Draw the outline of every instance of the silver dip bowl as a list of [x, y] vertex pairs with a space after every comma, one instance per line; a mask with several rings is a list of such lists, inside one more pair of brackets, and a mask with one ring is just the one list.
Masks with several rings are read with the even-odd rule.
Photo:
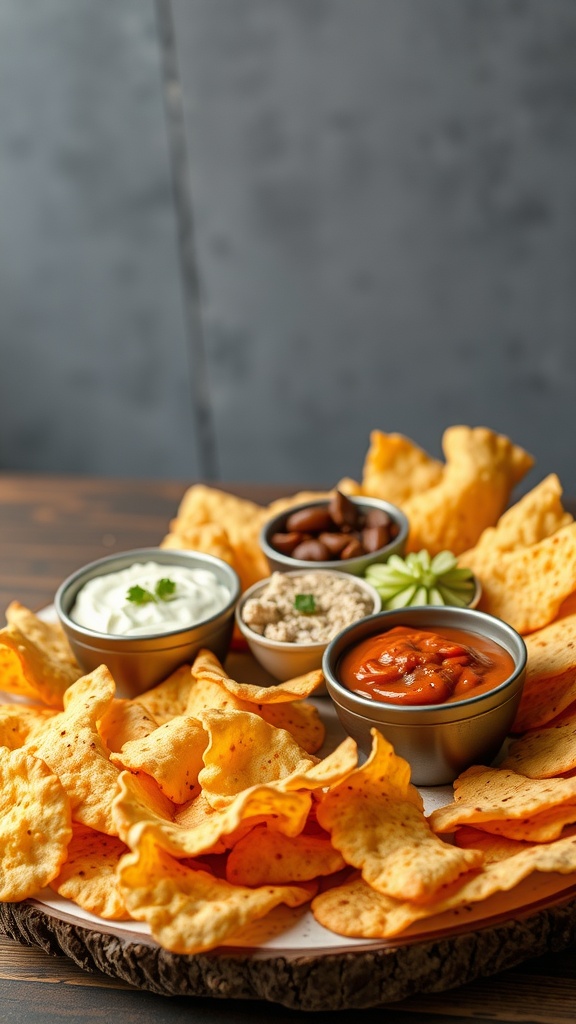
[[[75, 657], [87, 673], [104, 663], [115, 679], [118, 696], [132, 698], [159, 683], [181, 665], [190, 662], [201, 648], [209, 648], [222, 661], [228, 652], [234, 625], [234, 610], [240, 594], [240, 581], [234, 569], [224, 561], [214, 556], [194, 551], [182, 551], [154, 548], [143, 548], [110, 555], [87, 565], [72, 574], [59, 587], [55, 597], [55, 609]], [[209, 569], [228, 592], [229, 600], [221, 611], [190, 626], [180, 626], [168, 632], [151, 632], [144, 635], [124, 636], [98, 632], [75, 622], [70, 615], [80, 589], [93, 578], [122, 570], [134, 564], [152, 561], [165, 565], [168, 572], [171, 566]]]
[[262, 527], [259, 540], [261, 549], [267, 560], [271, 572], [313, 569], [330, 569], [362, 576], [370, 564], [386, 562], [392, 553], [403, 555], [408, 537], [409, 523], [403, 512], [396, 506], [384, 500], [365, 497], [352, 497], [347, 498], [362, 516], [372, 513], [385, 513], [394, 524], [395, 534], [384, 546], [357, 556], [343, 559], [337, 558], [324, 561], [308, 560], [294, 557], [277, 549], [271, 542], [275, 535], [284, 533], [287, 528], [287, 523], [294, 514], [309, 511], [327, 510], [330, 503], [329, 499], [322, 499], [303, 503], [289, 508], [270, 519]]
[[[333, 701], [342, 726], [356, 741], [366, 755], [371, 749], [371, 729], [376, 728], [394, 746], [395, 752], [411, 764], [413, 783], [422, 787], [449, 784], [466, 768], [474, 764], [489, 764], [494, 760], [511, 728], [520, 701], [525, 677], [527, 655], [523, 638], [504, 621], [479, 611], [466, 608], [421, 606], [378, 613], [346, 628], [329, 644], [324, 654], [322, 665], [328, 692]], [[506, 650], [513, 659], [514, 669], [506, 680], [491, 690], [464, 699], [433, 705], [405, 705], [385, 702], [362, 696], [343, 684], [339, 673], [343, 654], [364, 639], [384, 632], [395, 626], [405, 626], [442, 634], [442, 627], [452, 627], [493, 640]]]

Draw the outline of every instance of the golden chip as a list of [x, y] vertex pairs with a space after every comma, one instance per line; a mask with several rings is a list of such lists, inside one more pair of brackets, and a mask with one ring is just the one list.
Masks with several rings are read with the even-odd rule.
[[119, 865], [119, 885], [132, 918], [147, 922], [155, 939], [166, 949], [176, 953], [193, 954], [212, 949], [222, 944], [248, 923], [264, 916], [279, 903], [297, 906], [308, 901], [314, 892], [309, 883], [298, 886], [267, 886], [254, 889], [235, 886], [204, 871], [191, 869], [158, 847], [151, 836], [144, 834], [138, 850], [125, 856]]
[[315, 670], [276, 685], [260, 686], [247, 683], [240, 683], [230, 678], [214, 654], [205, 649], [198, 653], [192, 667], [192, 674], [199, 680], [206, 680], [220, 684], [238, 699], [253, 704], [269, 704], [282, 703], [311, 696], [323, 682], [323, 675], [321, 670]]
[[528, 547], [501, 554], [482, 575], [482, 595], [479, 607], [484, 611], [507, 622], [521, 634], [529, 634], [550, 624], [558, 614], [562, 604], [576, 589], [576, 523], [571, 523], [543, 540]]
[[296, 771], [304, 771], [315, 763], [297, 743], [287, 731], [271, 726], [256, 714], [240, 711], [207, 710], [199, 713], [199, 719], [209, 735], [209, 743], [204, 755], [204, 766], [199, 775], [199, 781], [208, 800], [216, 807], [226, 806], [242, 789], [280, 779]]
[[164, 681], [138, 696], [138, 704], [143, 706], [159, 725], [164, 723], [176, 716], [187, 712], [187, 707], [190, 694], [194, 681], [190, 665], [183, 665], [178, 668]]
[[576, 835], [549, 844], [530, 846], [511, 856], [486, 864], [481, 868], [442, 887], [430, 902], [420, 903], [398, 900], [375, 891], [362, 879], [355, 879], [321, 894], [312, 901], [313, 916], [325, 927], [347, 936], [369, 938], [390, 938], [401, 933], [411, 924], [422, 918], [438, 917], [436, 927], [443, 927], [440, 915], [449, 910], [486, 900], [498, 892], [510, 890], [535, 871], [552, 873], [571, 874], [576, 870]]
[[238, 683], [229, 677], [215, 655], [203, 649], [195, 659], [192, 669], [195, 678], [187, 704], [187, 714], [197, 717], [204, 709], [248, 711], [257, 714], [271, 725], [289, 732], [301, 747], [309, 753], [316, 753], [324, 743], [326, 729], [315, 705], [303, 703], [302, 699], [314, 692], [323, 680], [322, 672], [311, 672], [276, 686], [261, 687], [244, 683]]
[[200, 523], [181, 522], [174, 520], [171, 525], [171, 532], [162, 540], [160, 547], [164, 549], [193, 550], [213, 555], [223, 560], [235, 569], [235, 554], [228, 535], [223, 526], [216, 522]]
[[454, 782], [454, 803], [439, 808], [431, 813], [429, 820], [434, 831], [442, 833], [452, 832], [458, 825], [469, 824], [479, 825], [486, 822], [508, 822], [533, 817], [541, 812], [554, 808], [559, 809], [566, 804], [576, 804], [576, 779], [556, 779], [533, 780], [509, 770], [476, 766], [461, 774]]
[[48, 884], [58, 873], [66, 857], [68, 845], [72, 836], [70, 802], [60, 781], [44, 762], [23, 749], [11, 750], [0, 746], [0, 901], [13, 902], [27, 899]]
[[12, 602], [6, 612], [7, 626], [0, 630], [0, 689], [57, 708], [61, 707], [64, 690], [81, 676], [82, 672], [71, 651], [60, 625], [44, 622], [18, 602]]
[[420, 494], [415, 494], [402, 505], [410, 523], [408, 550], [417, 551], [425, 548], [433, 555], [446, 548], [457, 555], [472, 547], [486, 528], [495, 524], [508, 503], [512, 490], [532, 466], [533, 460], [528, 453], [505, 437], [483, 427], [474, 428], [455, 426], [444, 431], [443, 444], [446, 461], [441, 480]]
[[270, 830], [264, 824], [256, 827], [235, 844], [228, 857], [226, 871], [226, 877], [229, 882], [252, 887], [269, 884], [284, 884], [309, 880], [334, 873], [346, 866], [340, 853], [334, 849], [328, 836], [300, 834], [294, 837]]
[[70, 799], [73, 819], [108, 834], [115, 834], [111, 809], [111, 801], [117, 789], [118, 769], [109, 761], [109, 752], [100, 738], [97, 728], [97, 722], [105, 712], [114, 696], [115, 686], [113, 678], [105, 666], [101, 666], [93, 672], [74, 683], [64, 694], [65, 710], [53, 716], [32, 739], [27, 741], [26, 749], [42, 758], [59, 778]]
[[312, 798], [310, 792], [283, 792], [271, 786], [257, 786], [241, 791], [223, 810], [214, 810], [202, 794], [178, 810], [160, 791], [156, 783], [144, 774], [137, 777], [124, 771], [119, 777], [119, 792], [113, 803], [113, 814], [119, 836], [131, 848], [137, 847], [143, 832], [149, 832], [163, 849], [177, 857], [194, 857], [223, 850], [232, 846], [250, 828], [263, 822], [267, 822], [269, 828], [290, 835], [297, 835], [303, 830], [311, 808]]
[[454, 835], [454, 843], [458, 846], [465, 848], [474, 848], [479, 849], [483, 852], [486, 864], [496, 861], [502, 860], [519, 852], [527, 847], [527, 842], [510, 838], [482, 830], [473, 826], [461, 826]]
[[184, 803], [199, 793], [198, 776], [203, 766], [203, 754], [208, 742], [208, 736], [199, 722], [193, 718], [181, 715], [164, 724], [148, 735], [125, 743], [120, 752], [110, 754], [110, 761], [119, 768], [126, 768], [135, 773], [142, 771], [154, 778], [162, 792], [176, 804]]
[[243, 535], [243, 529], [253, 528], [257, 531], [266, 514], [264, 508], [252, 501], [205, 484], [193, 484], [185, 493], [180, 503], [177, 513], [177, 522], [188, 524], [217, 523], [222, 525], [229, 535], [234, 545]]
[[526, 678], [520, 703], [512, 729], [513, 733], [522, 733], [529, 729], [536, 729], [549, 723], [576, 701], [576, 613], [555, 621], [540, 630], [525, 637], [528, 656]]
[[75, 823], [66, 861], [62, 866], [58, 875], [49, 885], [64, 898], [69, 899], [89, 912], [106, 919], [120, 920], [130, 918], [117, 886], [116, 869], [120, 859], [127, 851], [127, 847], [116, 837], [105, 835], [86, 826]]
[[370, 435], [370, 445], [365, 458], [361, 487], [363, 494], [389, 501], [400, 506], [414, 496], [423, 493], [440, 482], [443, 472], [442, 463], [431, 457], [422, 449], [409, 439], [398, 433], [386, 434], [378, 430], [373, 430]]
[[[260, 549], [258, 540], [260, 528], [267, 514], [265, 509], [253, 502], [203, 484], [196, 484], [189, 488], [181, 501], [176, 518], [171, 525], [171, 534], [176, 537], [190, 537], [195, 529], [211, 524], [216, 524], [222, 545], [229, 544], [234, 559], [233, 564], [240, 577], [243, 589], [269, 574], [266, 560]], [[166, 537], [166, 543], [175, 543]]]
[[565, 510], [562, 503], [562, 488], [557, 474], [550, 474], [502, 514], [494, 527], [489, 527], [483, 532], [474, 548], [464, 553], [461, 561], [481, 576], [503, 554], [529, 547], [551, 536], [558, 530], [570, 524], [573, 520], [572, 515]]
[[420, 795], [410, 783], [410, 769], [408, 763], [394, 753], [393, 747], [376, 730], [372, 730], [373, 749], [365, 764], [351, 773], [322, 799], [317, 809], [318, 822], [331, 836], [332, 842], [348, 864], [361, 869], [364, 880], [377, 891], [392, 896], [416, 900], [430, 897], [436, 889], [482, 861], [481, 852], [460, 850], [439, 840], [433, 833], [423, 813]]
[[500, 767], [507, 768], [531, 778], [546, 778], [564, 774], [576, 768], [576, 711], [566, 722], [527, 733], [510, 744], [505, 760], [501, 763]]
[[546, 843], [560, 838], [564, 833], [565, 827], [573, 825], [576, 821], [576, 802], [562, 804], [519, 819], [502, 819], [477, 821], [476, 828], [512, 840], [535, 843]]
[[138, 700], [133, 700], [114, 698], [98, 723], [98, 730], [101, 738], [108, 750], [113, 751], [120, 751], [125, 743], [145, 737], [155, 730], [159, 724], [152, 714]]
[[56, 711], [45, 707], [18, 704], [0, 704], [0, 745], [13, 749], [20, 747], [42, 727], [46, 721], [54, 715]]

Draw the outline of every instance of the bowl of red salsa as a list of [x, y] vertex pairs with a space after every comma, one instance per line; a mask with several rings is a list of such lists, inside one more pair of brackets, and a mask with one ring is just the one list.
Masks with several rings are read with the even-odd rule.
[[366, 754], [372, 747], [371, 729], [377, 728], [412, 766], [412, 781], [417, 785], [443, 785], [452, 782], [457, 775], [472, 764], [488, 765], [495, 760], [512, 725], [521, 696], [526, 670], [526, 648], [522, 637], [502, 620], [470, 608], [422, 606], [378, 613], [347, 627], [328, 645], [322, 662], [327, 688], [342, 725]]

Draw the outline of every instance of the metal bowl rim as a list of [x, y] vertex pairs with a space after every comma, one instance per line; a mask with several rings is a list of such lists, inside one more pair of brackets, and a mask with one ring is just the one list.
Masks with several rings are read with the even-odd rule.
[[[291, 514], [308, 508], [328, 506], [331, 498], [313, 500], [292, 506], [268, 520], [261, 527], [259, 538], [261, 548], [266, 557], [288, 566], [292, 565], [302, 568], [319, 568], [337, 570], [340, 560], [321, 561], [317, 562], [293, 558], [282, 553], [273, 548], [268, 539], [271, 533], [277, 529], [280, 524], [284, 523]], [[403, 511], [397, 506], [383, 499], [346, 495], [352, 502], [360, 507], [379, 508], [389, 513], [399, 527], [399, 532], [389, 543], [373, 552], [367, 552], [363, 555], [350, 559], [351, 563], [367, 559], [376, 559], [387, 552], [391, 547], [395, 549], [405, 544], [409, 533], [409, 521]]]
[[[527, 652], [524, 640], [516, 630], [503, 620], [476, 609], [447, 606], [416, 606], [412, 608], [382, 611], [352, 624], [339, 633], [328, 645], [324, 653], [322, 666], [327, 688], [335, 703], [373, 721], [377, 721], [373, 713], [375, 709], [394, 713], [394, 717], [408, 716], [417, 717], [425, 712], [446, 718], [448, 710], [461, 708], [465, 710], [487, 703], [500, 706], [496, 699], [516, 684], [521, 685], [526, 670]], [[403, 614], [425, 618], [443, 614], [462, 620], [460, 628], [466, 628], [466, 622], [470, 631], [495, 639], [490, 631], [472, 628], [473, 623], [495, 628], [509, 637], [511, 643], [517, 646], [517, 653], [506, 646], [515, 663], [515, 669], [508, 678], [492, 689], [471, 697], [439, 704], [402, 705], [383, 701], [373, 701], [348, 688], [337, 679], [332, 667], [352, 643], [346, 643], [346, 637], [362, 626], [360, 640], [385, 630], [385, 623], [399, 620]], [[449, 720], [456, 721], [460, 719], [455, 717]], [[366, 626], [369, 619], [371, 629]], [[347, 703], [341, 704], [342, 697]]]
[[[86, 564], [73, 572], [59, 585], [54, 598], [54, 606], [59, 619], [66, 630], [79, 636], [97, 640], [105, 639], [119, 646], [140, 642], [145, 645], [150, 641], [159, 641], [191, 632], [217, 622], [221, 618], [225, 618], [232, 613], [240, 595], [241, 587], [240, 579], [234, 568], [222, 559], [210, 554], [194, 550], [165, 549], [153, 547], [130, 549], [105, 556]], [[213, 567], [228, 578], [230, 596], [226, 605], [218, 612], [194, 624], [166, 631], [154, 632], [136, 636], [126, 636], [106, 633], [90, 629], [76, 622], [71, 618], [65, 605], [66, 594], [77, 585], [73, 596], [75, 597], [82, 585], [97, 576], [106, 574], [103, 570], [108, 566], [110, 573], [115, 571], [114, 566], [118, 569], [128, 566], [139, 559], [149, 559], [168, 565], [185, 565], [189, 562], [195, 562], [195, 567], [200, 567], [200, 562], [208, 568]]]

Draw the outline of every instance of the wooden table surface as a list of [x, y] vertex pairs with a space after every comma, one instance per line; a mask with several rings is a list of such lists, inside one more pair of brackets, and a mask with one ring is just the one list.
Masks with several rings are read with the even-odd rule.
[[[35, 611], [50, 603], [57, 586], [65, 576], [84, 563], [114, 551], [157, 544], [165, 534], [188, 483], [0, 474], [0, 619], [9, 602], [15, 598]], [[290, 1021], [309, 1016], [274, 1004], [159, 996], [135, 990], [104, 975], [85, 973], [69, 959], [51, 957], [38, 947], [31, 948], [0, 935], [0, 1024], [53, 1024], [64, 1021], [88, 1024], [110, 1020], [117, 1024], [164, 1024], [188, 1021], [210, 1024], [227, 1022]], [[576, 1019], [576, 969], [574, 948], [546, 955], [502, 973], [444, 993], [419, 996], [384, 1008], [312, 1014], [312, 1020], [349, 1023], [361, 1016], [365, 1022], [399, 1021], [403, 1024], [493, 1022], [534, 1022], [538, 1024], [573, 1024]], [[225, 488], [264, 503], [282, 493], [280, 488], [229, 485]]]

